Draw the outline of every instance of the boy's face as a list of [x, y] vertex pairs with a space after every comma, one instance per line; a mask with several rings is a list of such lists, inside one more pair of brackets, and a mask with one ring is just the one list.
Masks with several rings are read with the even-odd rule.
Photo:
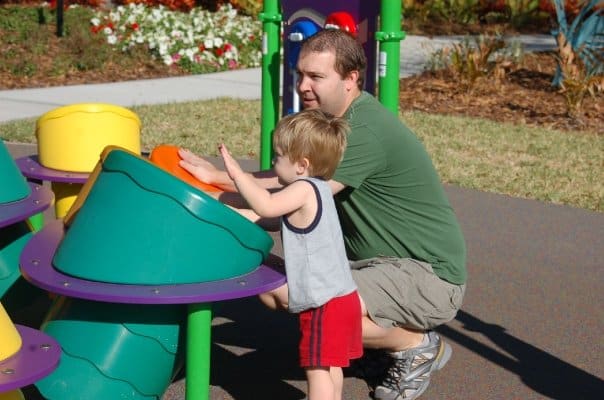
[[278, 146], [274, 150], [274, 156], [272, 161], [274, 170], [278, 177], [281, 184], [285, 185], [289, 184], [293, 182], [297, 179], [302, 176], [307, 176], [307, 169], [302, 166], [300, 162], [292, 162], [288, 156], [283, 155], [282, 151]]
[[301, 53], [297, 66], [298, 79], [296, 89], [302, 102], [304, 108], [318, 108], [327, 113], [340, 117], [344, 114], [351, 101], [350, 97], [350, 87], [356, 88], [356, 84], [351, 77], [342, 78], [335, 69], [335, 54], [329, 50], [324, 52], [313, 52]]

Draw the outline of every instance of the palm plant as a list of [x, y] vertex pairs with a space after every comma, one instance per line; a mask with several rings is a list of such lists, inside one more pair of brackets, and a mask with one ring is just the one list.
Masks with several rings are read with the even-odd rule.
[[568, 116], [578, 121], [581, 117], [583, 100], [588, 94], [594, 97], [596, 92], [604, 90], [604, 75], [596, 75], [588, 73], [584, 63], [573, 50], [571, 45], [566, 39], [561, 31], [557, 36], [558, 46], [558, 51], [556, 57], [561, 72], [560, 93], [564, 96], [566, 104]]
[[[558, 43], [558, 47], [562, 48], [568, 43], [574, 52], [578, 55], [586, 69], [586, 76], [595, 76], [604, 73], [604, 7], [600, 4], [600, 0], [585, 0], [578, 14], [573, 19], [569, 24], [565, 9], [565, 0], [552, 0], [554, 4], [556, 13], [558, 28], [551, 33], [558, 39], [563, 38], [566, 43]], [[558, 66], [553, 82], [554, 86], [560, 86], [564, 78], [562, 66], [559, 61]]]

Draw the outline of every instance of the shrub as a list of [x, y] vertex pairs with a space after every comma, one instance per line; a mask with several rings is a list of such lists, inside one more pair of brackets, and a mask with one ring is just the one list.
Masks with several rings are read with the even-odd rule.
[[263, 7], [263, 0], [230, 0], [231, 5], [245, 14], [249, 16], [256, 17], [262, 11]]
[[[579, 56], [573, 59], [581, 62], [586, 70], [586, 76], [592, 76], [604, 74], [604, 9], [598, 0], [590, 0], [582, 2], [582, 6], [576, 15], [570, 16], [565, 13], [565, 0], [553, 0], [555, 8], [558, 27], [552, 33], [558, 42], [558, 48], [563, 49], [568, 44], [574, 53]], [[559, 86], [563, 76], [562, 66], [559, 62], [553, 84]], [[558, 60], [565, 58], [560, 56]]]
[[560, 93], [564, 96], [567, 109], [568, 116], [580, 120], [584, 98], [589, 94], [594, 98], [596, 93], [604, 90], [604, 75], [591, 75], [587, 73], [583, 63], [573, 50], [571, 45], [564, 37], [563, 33], [559, 33], [558, 41], [559, 49], [556, 56], [562, 77], [560, 85]]

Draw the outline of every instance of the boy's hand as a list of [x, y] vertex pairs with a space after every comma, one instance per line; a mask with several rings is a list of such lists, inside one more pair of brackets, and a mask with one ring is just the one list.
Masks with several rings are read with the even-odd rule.
[[238, 177], [244, 173], [237, 161], [233, 158], [224, 144], [219, 144], [219, 150], [221, 155], [227, 172], [230, 178], [234, 181]]
[[180, 157], [179, 165], [190, 173], [200, 181], [210, 184], [214, 183], [213, 180], [213, 176], [218, 169], [208, 161], [198, 156], [186, 149], [180, 148], [178, 154]]

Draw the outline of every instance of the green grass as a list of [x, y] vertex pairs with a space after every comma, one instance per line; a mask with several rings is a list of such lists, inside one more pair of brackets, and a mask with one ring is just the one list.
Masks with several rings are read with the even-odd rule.
[[[30, 77], [45, 74], [52, 76], [59, 76], [70, 72], [100, 69], [109, 61], [125, 67], [130, 60], [113, 51], [106, 43], [104, 38], [98, 35], [93, 35], [90, 31], [90, 21], [94, 12], [88, 8], [80, 7], [68, 10], [64, 15], [63, 38], [57, 38], [55, 22], [56, 18], [55, 14], [46, 7], [16, 6], [7, 5], [0, 8], [0, 73], [8, 73], [18, 76]], [[150, 57], [144, 54], [145, 59]]]
[[[404, 112], [401, 117], [417, 134], [425, 144], [444, 182], [485, 191], [573, 206], [596, 211], [604, 212], [604, 136], [586, 133], [576, 134], [540, 128], [506, 124], [477, 119], [434, 115], [417, 112]], [[132, 107], [142, 120], [141, 138], [143, 149], [148, 151], [158, 144], [165, 143], [186, 147], [199, 154], [216, 156], [218, 142], [225, 142], [237, 157], [258, 159], [260, 143], [260, 101], [224, 99], [206, 101]], [[7, 141], [35, 143], [35, 118], [0, 124], [0, 137]]]

